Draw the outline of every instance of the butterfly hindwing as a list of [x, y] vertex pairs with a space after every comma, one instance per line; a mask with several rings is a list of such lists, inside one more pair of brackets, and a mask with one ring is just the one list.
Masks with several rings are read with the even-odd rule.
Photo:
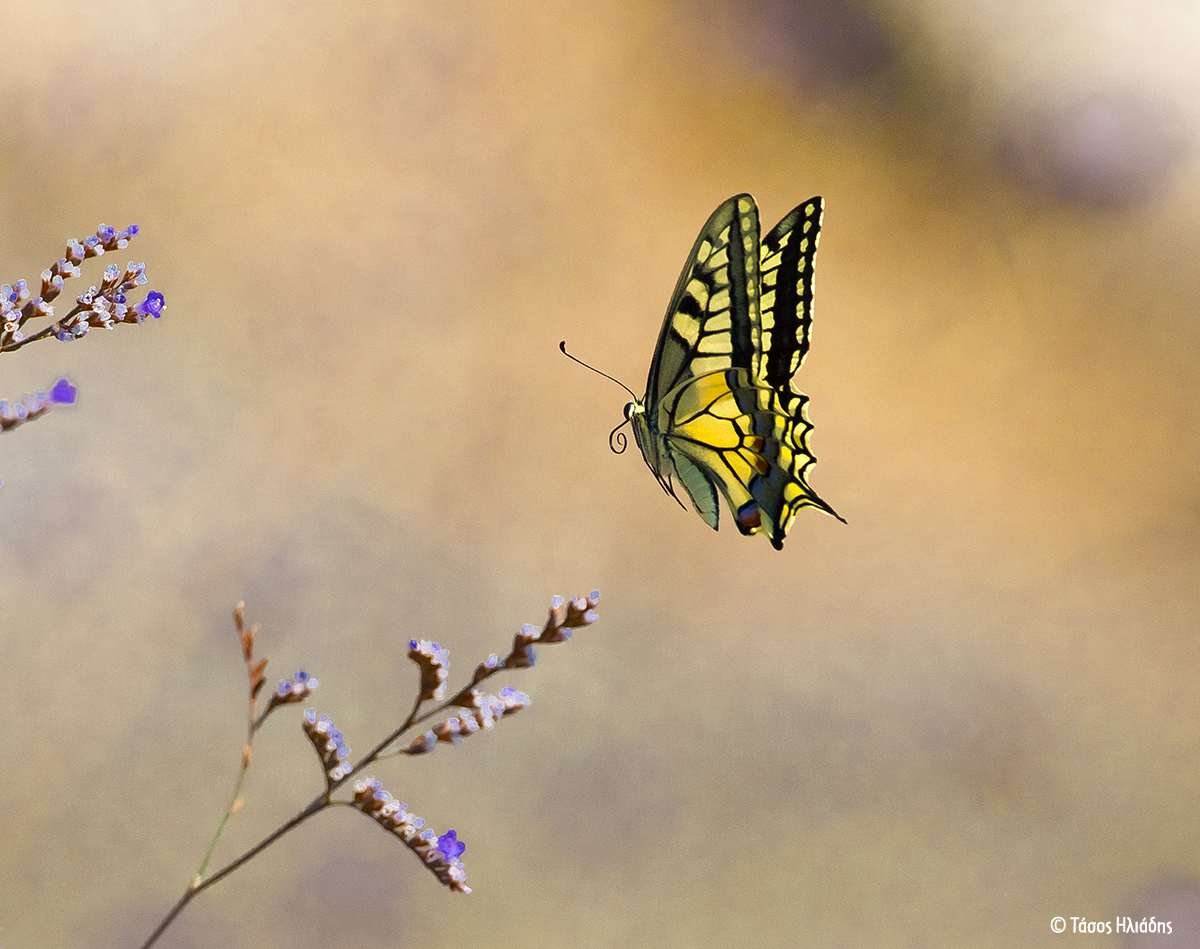
[[815, 460], [807, 448], [808, 422], [803, 411], [808, 398], [795, 390], [790, 379], [808, 350], [811, 323], [813, 267], [823, 205], [819, 196], [795, 208], [760, 243], [758, 212], [752, 197], [742, 194], [725, 201], [705, 223], [677, 283], [652, 360], [645, 398], [625, 409], [644, 457], [664, 489], [678, 500], [673, 483], [679, 481], [702, 519], [716, 530], [719, 519], [718, 495], [723, 495], [742, 534], [764, 532], [778, 550], [800, 507], [814, 506], [838, 516], [807, 484], [804, 473]]
[[690, 379], [670, 393], [659, 407], [657, 425], [662, 435], [663, 452], [699, 514], [714, 530], [718, 525], [717, 493], [723, 494], [739, 530], [745, 535], [764, 531], [775, 547], [780, 549], [787, 531], [800, 508], [811, 505], [838, 516], [806, 483], [805, 470], [815, 462], [806, 444], [810, 425], [803, 410], [808, 398], [797, 393], [777, 391], [765, 386], [746, 369], [726, 369]]

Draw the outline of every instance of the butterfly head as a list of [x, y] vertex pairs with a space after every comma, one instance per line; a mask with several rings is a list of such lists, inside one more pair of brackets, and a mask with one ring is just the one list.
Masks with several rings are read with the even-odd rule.
[[[636, 398], [632, 401], [627, 403], [624, 408], [624, 421], [616, 428], [620, 428], [627, 424], [631, 424], [637, 443], [645, 455], [645, 445], [652, 441], [649, 429], [649, 417], [645, 401]], [[610, 433], [610, 447], [612, 447], [612, 437]], [[622, 445], [620, 451], [625, 450]], [[614, 428], [614, 433], [618, 432]]]

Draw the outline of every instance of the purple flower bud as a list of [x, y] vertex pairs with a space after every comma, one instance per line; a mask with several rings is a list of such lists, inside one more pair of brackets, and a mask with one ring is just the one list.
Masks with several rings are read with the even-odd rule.
[[502, 714], [512, 714], [529, 705], [531, 701], [528, 695], [512, 687], [505, 687], [500, 690], [499, 697], [502, 704]]
[[425, 734], [414, 741], [401, 752], [410, 755], [416, 755], [428, 753], [433, 751], [437, 742], [437, 737], [432, 730], [428, 730]]
[[50, 400], [59, 404], [74, 404], [77, 393], [77, 387], [71, 384], [66, 377], [61, 377], [54, 385], [50, 391]]

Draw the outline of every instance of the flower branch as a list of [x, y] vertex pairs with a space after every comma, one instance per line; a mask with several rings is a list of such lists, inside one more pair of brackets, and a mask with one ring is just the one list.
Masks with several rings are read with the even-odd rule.
[[[302, 718], [303, 729], [320, 760], [326, 787], [305, 808], [250, 849], [208, 877], [204, 874], [225, 826], [242, 805], [240, 791], [252, 758], [252, 739], [274, 710], [305, 700], [317, 686], [316, 680], [302, 671], [281, 682], [260, 715], [257, 700], [265, 681], [266, 660], [254, 658], [255, 626], [245, 628], [242, 603], [233, 614], [249, 682], [248, 734], [233, 795], [196, 877], [141, 948], [150, 948], [189, 902], [315, 814], [332, 806], [353, 806], [406, 845], [439, 880], [452, 891], [470, 893], [461, 857], [466, 848], [453, 829], [439, 835], [383, 788], [383, 782], [370, 776], [355, 782], [351, 800], [334, 799], [333, 794], [355, 774], [381, 758], [429, 752], [440, 743], [457, 745], [468, 735], [491, 729], [496, 722], [529, 705], [529, 696], [507, 686], [496, 695], [486, 695], [476, 686], [502, 671], [529, 668], [535, 663], [534, 644], [557, 644], [570, 638], [572, 631], [595, 623], [599, 594], [596, 590], [587, 597], [554, 598], [546, 621], [542, 628], [526, 625], [515, 635], [511, 651], [503, 660], [493, 654], [475, 669], [470, 682], [449, 699], [444, 699], [449, 671], [449, 652], [437, 643], [411, 639], [407, 656], [418, 666], [420, 676], [416, 699], [406, 719], [362, 759], [352, 764], [346, 738], [329, 717], [308, 707]], [[415, 726], [453, 710], [457, 711], [404, 748], [395, 747], [397, 741]], [[420, 710], [427, 701], [439, 703], [423, 715]]]

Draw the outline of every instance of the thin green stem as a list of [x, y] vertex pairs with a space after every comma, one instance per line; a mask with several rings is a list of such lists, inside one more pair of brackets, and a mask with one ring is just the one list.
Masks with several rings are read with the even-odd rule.
[[236, 808], [240, 799], [240, 795], [252, 758], [252, 747], [255, 734], [271, 710], [269, 706], [259, 718], [254, 718], [257, 705], [256, 690], [252, 689], [249, 700], [248, 713], [247, 739], [243, 751], [241, 767], [228, 805], [220, 821], [196, 875], [196, 879], [202, 880], [225, 828]]
[[318, 797], [294, 817], [236, 859], [209, 878], [193, 883], [185, 892], [142, 946], [141, 949], [149, 949], [158, 939], [188, 903], [203, 891], [225, 877], [256, 856], [277, 840], [331, 803], [327, 793]]
[[203, 878], [224, 830], [230, 819], [240, 798], [240, 794], [248, 769], [248, 754], [243, 759], [243, 765], [240, 770], [230, 801], [211, 841], [208, 849], [197, 872], [197, 878]]

